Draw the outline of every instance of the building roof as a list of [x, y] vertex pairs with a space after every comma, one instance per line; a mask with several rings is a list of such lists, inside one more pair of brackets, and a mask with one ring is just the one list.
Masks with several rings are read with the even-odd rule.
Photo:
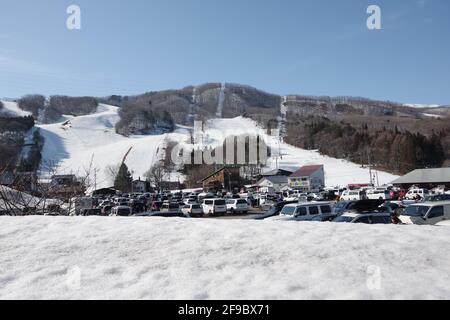
[[308, 166], [304, 166], [302, 167], [291, 175], [289, 176], [293, 178], [304, 177], [308, 177], [310, 176], [317, 171], [323, 169], [323, 165], [310, 165]]
[[418, 169], [411, 172], [393, 181], [392, 184], [408, 184], [431, 183], [450, 183], [450, 168], [438, 168], [436, 169]]
[[286, 176], [268, 176], [260, 179], [257, 183], [258, 186], [261, 183], [265, 180], [267, 180], [274, 184], [287, 184], [288, 182], [288, 177]]
[[282, 169], [275, 169], [261, 174], [262, 177], [273, 176], [288, 176], [292, 174], [293, 172], [293, 171]]

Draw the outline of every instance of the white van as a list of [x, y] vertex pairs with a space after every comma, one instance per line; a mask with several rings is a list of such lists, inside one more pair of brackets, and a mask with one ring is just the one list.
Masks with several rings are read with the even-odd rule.
[[311, 221], [315, 217], [321, 215], [333, 215], [333, 209], [331, 203], [323, 202], [311, 202], [309, 203], [289, 204], [283, 207], [281, 211], [279, 216], [273, 218], [272, 220], [284, 220], [307, 221]]
[[406, 199], [409, 200], [415, 200], [417, 197], [419, 195], [421, 199], [422, 199], [429, 195], [429, 191], [426, 189], [420, 189], [416, 188], [414, 189], [410, 189], [405, 196]]
[[441, 202], [425, 202], [421, 203], [413, 204], [407, 207], [400, 216], [400, 220], [405, 224], [432, 225], [434, 225], [444, 220], [450, 220], [450, 201], [443, 201]]
[[361, 200], [361, 192], [358, 190], [345, 190], [340, 197], [341, 200], [346, 201], [357, 201]]
[[224, 199], [204, 199], [202, 205], [202, 209], [204, 214], [212, 215], [219, 214], [225, 214], [227, 213], [227, 209], [226, 202]]
[[371, 189], [367, 191], [366, 195], [367, 199], [374, 200], [389, 200], [391, 199], [390, 195], [390, 191], [386, 189]]

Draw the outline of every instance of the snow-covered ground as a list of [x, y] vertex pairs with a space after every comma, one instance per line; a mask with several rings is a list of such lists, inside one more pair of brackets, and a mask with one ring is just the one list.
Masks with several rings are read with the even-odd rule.
[[441, 107], [441, 105], [435, 104], [405, 104], [403, 105], [407, 107], [418, 108], [436, 108]]
[[450, 299], [450, 245], [448, 228], [442, 227], [348, 225], [333, 223], [313, 223], [235, 220], [87, 217], [0, 217], [0, 299]]

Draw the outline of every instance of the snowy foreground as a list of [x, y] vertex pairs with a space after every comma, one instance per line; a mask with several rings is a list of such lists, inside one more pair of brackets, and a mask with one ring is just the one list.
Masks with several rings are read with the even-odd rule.
[[0, 217], [0, 299], [285, 299], [450, 299], [450, 293], [450, 229], [442, 227], [341, 225], [333, 223], [310, 223], [238, 220], [138, 218]]

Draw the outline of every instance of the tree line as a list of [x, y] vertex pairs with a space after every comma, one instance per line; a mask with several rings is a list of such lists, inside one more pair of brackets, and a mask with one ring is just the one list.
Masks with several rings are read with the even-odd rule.
[[310, 150], [317, 150], [322, 154], [337, 158], [341, 158], [364, 165], [370, 164], [382, 169], [399, 174], [404, 174], [418, 168], [428, 168], [441, 167], [447, 159], [443, 142], [450, 137], [450, 128], [437, 132], [433, 131], [429, 136], [417, 132], [413, 133], [407, 130], [400, 131], [397, 127], [390, 129], [384, 128], [375, 130], [369, 128], [367, 124], [358, 126], [343, 122], [334, 122], [326, 118], [318, 117], [312, 117], [304, 118], [296, 117], [287, 122], [287, 133], [286, 142], [298, 147]]

